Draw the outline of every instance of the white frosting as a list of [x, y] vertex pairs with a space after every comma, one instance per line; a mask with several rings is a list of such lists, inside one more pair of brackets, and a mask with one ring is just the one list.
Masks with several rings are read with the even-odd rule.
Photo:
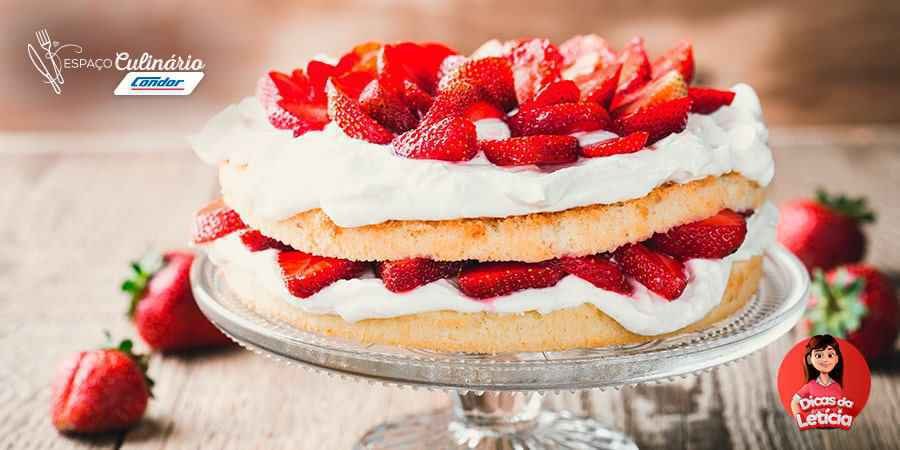
[[486, 118], [474, 122], [478, 140], [499, 140], [511, 138], [511, 132], [508, 126], [503, 120], [495, 118]]
[[[250, 98], [229, 107], [210, 120], [200, 133], [191, 138], [194, 150], [206, 163], [215, 164], [224, 161], [247, 165], [248, 188], [230, 193], [262, 219], [278, 220], [319, 207], [340, 227], [353, 227], [395, 220], [435, 220], [481, 217], [503, 217], [561, 210], [595, 204], [607, 204], [639, 198], [666, 182], [685, 183], [709, 176], [716, 176], [735, 171], [765, 186], [773, 177], [774, 167], [758, 98], [752, 88], [741, 83], [731, 88], [736, 94], [733, 104], [710, 115], [690, 114], [687, 129], [655, 143], [650, 149], [624, 155], [582, 159], [575, 163], [550, 170], [527, 167], [505, 168], [492, 165], [481, 155], [466, 163], [408, 159], [394, 155], [389, 147], [346, 137], [335, 125], [294, 138], [289, 130], [273, 130], [257, 100]], [[476, 124], [481, 138], [504, 136], [508, 130], [494, 122]], [[610, 133], [589, 133], [578, 136], [583, 143], [611, 137]]]
[[369, 274], [362, 278], [338, 281], [304, 300], [290, 294], [282, 280], [275, 249], [251, 253], [242, 243], [237, 232], [204, 246], [216, 265], [235, 265], [236, 269], [252, 274], [260, 285], [270, 293], [307, 313], [320, 314], [336, 314], [351, 322], [371, 318], [385, 318], [432, 311], [520, 313], [527, 311], [537, 311], [542, 314], [590, 302], [630, 331], [642, 335], [658, 335], [676, 330], [699, 320], [718, 305], [726, 287], [733, 262], [759, 255], [774, 241], [778, 210], [768, 202], [748, 219], [748, 232], [744, 242], [735, 254], [719, 260], [692, 259], [685, 263], [691, 279], [679, 299], [669, 301], [658, 296], [636, 282], [633, 295], [627, 296], [600, 289], [576, 276], [567, 276], [553, 287], [525, 290], [491, 300], [481, 301], [467, 297], [449, 280], [440, 280], [401, 294], [388, 291], [380, 280]]
[[618, 137], [616, 134], [605, 130], [596, 130], [598, 131], [584, 132], [572, 134], [579, 140], [579, 146], [584, 147], [606, 140], [612, 139]]

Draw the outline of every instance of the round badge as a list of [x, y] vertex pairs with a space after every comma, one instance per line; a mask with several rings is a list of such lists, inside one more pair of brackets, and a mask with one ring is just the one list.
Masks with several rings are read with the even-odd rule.
[[867, 402], [870, 390], [871, 377], [868, 365], [859, 350], [847, 341], [830, 335], [818, 335], [801, 340], [787, 353], [779, 368], [777, 379], [778, 389], [782, 403], [788, 413], [793, 416], [796, 424], [801, 430], [828, 428], [849, 429]]

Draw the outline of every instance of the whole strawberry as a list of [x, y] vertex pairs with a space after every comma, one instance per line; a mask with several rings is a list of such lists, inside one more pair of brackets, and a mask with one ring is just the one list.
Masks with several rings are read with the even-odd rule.
[[806, 315], [805, 327], [812, 335], [827, 334], [847, 339], [859, 349], [868, 360], [873, 361], [891, 350], [898, 333], [898, 306], [894, 288], [889, 279], [875, 268], [862, 264], [837, 267], [825, 274], [820, 270], [816, 271], [812, 287], [812, 291]]
[[798, 257], [810, 271], [816, 268], [828, 270], [842, 264], [853, 263], [862, 260], [866, 250], [866, 239], [861, 229], [861, 224], [872, 223], [876, 217], [868, 208], [864, 198], [849, 198], [844, 195], [833, 197], [821, 190], [817, 190], [816, 200], [800, 199], [791, 201], [782, 206], [777, 231], [778, 240]]
[[141, 419], [146, 409], [153, 383], [147, 376], [147, 356], [133, 354], [131, 340], [123, 340], [118, 347], [79, 352], [65, 359], [58, 369], [52, 385], [52, 423], [60, 432], [93, 433], [119, 430], [129, 427]]
[[221, 346], [230, 344], [230, 340], [211, 324], [200, 311], [192, 294], [189, 279], [189, 272], [194, 256], [191, 252], [175, 250], [165, 253], [162, 257], [156, 256], [145, 257], [141, 262], [132, 262], [133, 276], [122, 284], [122, 290], [132, 295], [128, 314], [133, 320], [140, 335], [149, 346], [158, 351], [173, 351], [204, 347]]

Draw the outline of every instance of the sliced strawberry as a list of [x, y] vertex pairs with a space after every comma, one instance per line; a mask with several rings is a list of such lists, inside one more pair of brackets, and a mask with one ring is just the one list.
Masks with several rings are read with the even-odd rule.
[[506, 295], [523, 289], [551, 287], [560, 281], [566, 274], [554, 261], [549, 261], [538, 263], [508, 262], [495, 262], [481, 263], [464, 269], [457, 279], [460, 290], [465, 294], [471, 297], [482, 299]]
[[688, 94], [693, 101], [691, 111], [700, 114], [711, 114], [720, 108], [731, 104], [735, 96], [735, 92], [699, 87], [692, 87], [688, 89]]
[[688, 276], [682, 263], [664, 254], [651, 250], [641, 243], [626, 245], [615, 251], [615, 259], [623, 271], [655, 293], [669, 300], [677, 299], [685, 289], [688, 280]]
[[366, 86], [373, 80], [375, 79], [375, 75], [370, 72], [352, 72], [333, 77], [332, 80], [335, 85], [340, 86], [342, 92], [348, 97], [353, 100], [357, 100]]
[[648, 145], [653, 143], [673, 133], [680, 132], [686, 128], [688, 114], [692, 103], [690, 97], [679, 98], [648, 107], [626, 116], [615, 119], [613, 127], [619, 135], [627, 135], [639, 131], [649, 132]]
[[315, 103], [320, 104], [325, 104], [327, 100], [324, 89], [326, 83], [329, 78], [338, 74], [336, 67], [324, 62], [315, 60], [311, 60], [307, 65], [307, 74], [312, 94], [311, 100]]
[[638, 131], [623, 137], [614, 138], [602, 141], [580, 148], [580, 155], [584, 157], [599, 157], [632, 153], [636, 152], [645, 148], [650, 133], [643, 131]]
[[419, 80], [411, 73], [411, 68], [407, 60], [413, 44], [405, 43], [395, 45], [384, 45], [378, 55], [377, 63], [376, 76], [383, 84], [395, 87], [402, 86], [404, 81], [411, 81], [421, 87]]
[[642, 38], [636, 37], [629, 42], [620, 54], [618, 62], [623, 65], [616, 93], [611, 106], [617, 105], [616, 97], [625, 95], [635, 91], [651, 80], [651, 67], [644, 46], [644, 42]]
[[616, 117], [631, 114], [643, 108], [676, 99], [688, 96], [688, 86], [678, 71], [672, 70], [647, 84], [633, 93], [617, 97], [614, 101], [619, 100], [618, 104], [612, 104], [610, 112]]
[[569, 38], [558, 46], [560, 54], [563, 56], [563, 63], [565, 68], [573, 64], [582, 56], [589, 54], [597, 54], [596, 46], [600, 43], [606, 43], [604, 38], [594, 34], [588, 35], [576, 35]]
[[445, 58], [457, 53], [441, 44], [433, 43], [418, 44], [410, 42], [402, 42], [397, 44], [387, 45], [383, 47], [378, 59], [378, 68], [379, 78], [385, 78], [392, 79], [394, 85], [400, 86], [403, 80], [411, 80], [427, 92], [434, 92], [437, 86], [439, 70]]
[[563, 135], [533, 135], [500, 140], [487, 140], [478, 142], [479, 147], [484, 153], [488, 160], [494, 164], [501, 166], [536, 165], [546, 165], [572, 163], [578, 159], [578, 141], [575, 137]]
[[513, 74], [508, 59], [501, 57], [490, 57], [474, 60], [468, 60], [462, 63], [454, 70], [441, 79], [439, 90], [443, 91], [461, 81], [466, 82], [478, 88], [482, 97], [486, 100], [491, 101], [505, 110], [513, 109], [516, 105], [516, 93], [513, 80]]
[[430, 92], [434, 92], [437, 87], [440, 75], [440, 69], [447, 58], [453, 56], [457, 56], [457, 52], [439, 43], [422, 43], [418, 54], [416, 55], [418, 72], [417, 72], [419, 83], [425, 83], [426, 89]]
[[328, 97], [328, 112], [338, 126], [350, 137], [378, 144], [388, 144], [394, 137], [392, 133], [366, 114], [358, 102], [346, 94], [339, 86], [339, 80], [333, 78], [327, 83], [326, 90]]
[[284, 244], [279, 241], [264, 235], [259, 230], [248, 230], [241, 233], [240, 238], [245, 247], [252, 252], [256, 252], [270, 249], [287, 250], [292, 248]]
[[270, 123], [277, 129], [291, 130], [295, 130], [295, 136], [299, 135], [310, 129], [306, 124], [302, 124], [297, 117], [283, 109], [278, 103], [282, 99], [277, 87], [269, 75], [259, 79], [257, 85], [256, 96], [265, 111]]
[[382, 48], [382, 44], [377, 42], [366, 42], [356, 46], [341, 57], [337, 65], [337, 72], [342, 74], [352, 72], [367, 72], [374, 76], [377, 68], [377, 60]]
[[[328, 121], [325, 103], [311, 103], [309, 99], [312, 95], [310, 85], [302, 71], [298, 71], [300, 76], [295, 79], [279, 72], [273, 72], [269, 75], [260, 79], [257, 86], [257, 97], [265, 110], [271, 124], [278, 129], [289, 129], [294, 131], [294, 136], [298, 136], [310, 130], [321, 130]], [[282, 88], [285, 93], [281, 92]]]
[[421, 119], [433, 104], [433, 97], [419, 87], [414, 83], [408, 80], [404, 80], [403, 91], [405, 101], [417, 114]]
[[672, 228], [667, 233], [656, 233], [647, 244], [658, 250], [683, 260], [693, 258], [719, 259], [734, 253], [743, 243], [747, 231], [746, 220], [744, 216], [729, 209], [725, 209], [712, 217]]
[[693, 80], [694, 72], [694, 63], [692, 47], [691, 43], [687, 41], [680, 41], [677, 45], [655, 60], [652, 65], [652, 77], [656, 78], [663, 75], [672, 69], [677, 70], [688, 84]]
[[311, 86], [308, 78], [303, 71], [298, 69], [293, 71], [291, 76], [277, 71], [270, 71], [268, 75], [276, 87], [279, 94], [284, 98], [294, 101], [299, 101], [308, 102], [312, 100]]
[[517, 42], [512, 45], [509, 56], [511, 62], [516, 95], [520, 104], [532, 99], [536, 93], [552, 82], [560, 78], [563, 62], [563, 57], [557, 48], [546, 39], [525, 39]]
[[438, 71], [438, 86], [442, 85], [446, 77], [470, 59], [462, 55], [452, 55], [445, 58], [442, 62]]
[[607, 128], [609, 124], [609, 117], [606, 111], [600, 106], [592, 102], [584, 102], [580, 103], [567, 103], [522, 109], [508, 121], [513, 136], [519, 136], [543, 134], [567, 134], [579, 131], [590, 131]]
[[559, 50], [563, 57], [563, 68], [562, 77], [568, 79], [574, 79], [580, 76], [589, 75], [595, 72], [599, 68], [608, 66], [615, 61], [617, 57], [604, 39], [595, 34], [574, 36], [559, 46]]
[[372, 80], [360, 94], [359, 101], [363, 111], [382, 125], [395, 132], [400, 133], [416, 127], [418, 123], [418, 117], [406, 104], [403, 91], [385, 86], [378, 80]]
[[449, 117], [462, 117], [470, 107], [481, 100], [480, 90], [475, 85], [463, 80], [459, 80], [449, 85], [444, 86], [434, 100], [431, 106], [422, 120], [422, 125], [432, 124]]
[[348, 279], [356, 277], [367, 267], [367, 263], [335, 258], [323, 257], [309, 254], [304, 252], [294, 250], [292, 251], [283, 251], [278, 254], [278, 263], [281, 269], [283, 279], [290, 293], [297, 297], [306, 298], [316, 293], [325, 287], [341, 279]]
[[492, 103], [487, 101], [482, 100], [473, 104], [463, 113], [463, 117], [473, 122], [483, 119], [492, 118], [503, 119], [507, 116], [504, 112]]
[[440, 121], [411, 130], [396, 137], [392, 144], [395, 154], [409, 158], [418, 159], [432, 159], [448, 161], [464, 161], [472, 159], [478, 152], [476, 128], [471, 121], [456, 117], [449, 117]]
[[599, 288], [627, 295], [632, 292], [632, 287], [628, 282], [620, 268], [607, 256], [601, 255], [590, 255], [581, 257], [565, 257], [559, 259], [559, 266], [567, 273], [572, 274], [589, 282]]
[[559, 80], [551, 83], [544, 88], [530, 101], [521, 105], [520, 109], [523, 109], [565, 103], [575, 103], [579, 101], [581, 94], [579, 89], [575, 82], [570, 80]]
[[293, 130], [294, 138], [314, 129], [300, 121], [297, 117], [278, 106], [277, 109], [272, 110], [268, 115], [269, 122], [277, 129]]
[[405, 292], [440, 279], [458, 276], [465, 262], [452, 261], [448, 262], [435, 261], [425, 258], [410, 258], [400, 260], [378, 262], [376, 266], [376, 273], [382, 280], [386, 288], [393, 292]]
[[573, 80], [579, 87], [581, 94], [581, 98], [585, 101], [592, 101], [604, 107], [609, 106], [617, 88], [622, 68], [622, 64], [610, 64], [604, 68], [589, 74], [577, 77]]
[[219, 198], [202, 207], [195, 215], [195, 219], [192, 234], [194, 243], [199, 244], [212, 241], [232, 232], [246, 228], [247, 226], [236, 212], [225, 204], [223, 200]]
[[485, 42], [471, 54], [471, 59], [479, 59], [488, 57], [503, 56], [508, 55], [510, 49], [513, 44], [510, 42], [502, 42], [496, 39], [492, 39]]
[[311, 104], [287, 101], [285, 98], [278, 101], [277, 105], [290, 114], [298, 119], [299, 123], [292, 127], [295, 131], [295, 137], [307, 131], [314, 130], [321, 130], [329, 121], [326, 104]]

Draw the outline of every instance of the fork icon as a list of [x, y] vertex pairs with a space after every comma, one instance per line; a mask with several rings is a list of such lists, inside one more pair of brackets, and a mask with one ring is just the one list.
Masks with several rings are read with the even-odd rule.
[[50, 54], [52, 43], [48, 32], [46, 29], [42, 29], [34, 33], [37, 39], [40, 46], [46, 50]]
[[27, 55], [37, 71], [44, 79], [45, 84], [49, 84], [54, 93], [58, 95], [61, 94], [61, 86], [64, 82], [62, 71], [63, 66], [61, 58], [58, 55], [62, 50], [67, 48], [76, 54], [80, 54], [84, 51], [80, 45], [74, 44], [65, 44], [61, 45], [57, 42], [54, 49], [54, 43], [46, 29], [42, 29], [34, 33], [40, 48], [43, 48], [43, 54], [34, 46], [30, 43], [26, 44]]
[[46, 59], [52, 63], [55, 75], [55, 79], [59, 84], [63, 84], [64, 80], [61, 71], [57, 55], [52, 49], [52, 41], [48, 32], [46, 29], [42, 29], [34, 33], [41, 48], [44, 48]]

